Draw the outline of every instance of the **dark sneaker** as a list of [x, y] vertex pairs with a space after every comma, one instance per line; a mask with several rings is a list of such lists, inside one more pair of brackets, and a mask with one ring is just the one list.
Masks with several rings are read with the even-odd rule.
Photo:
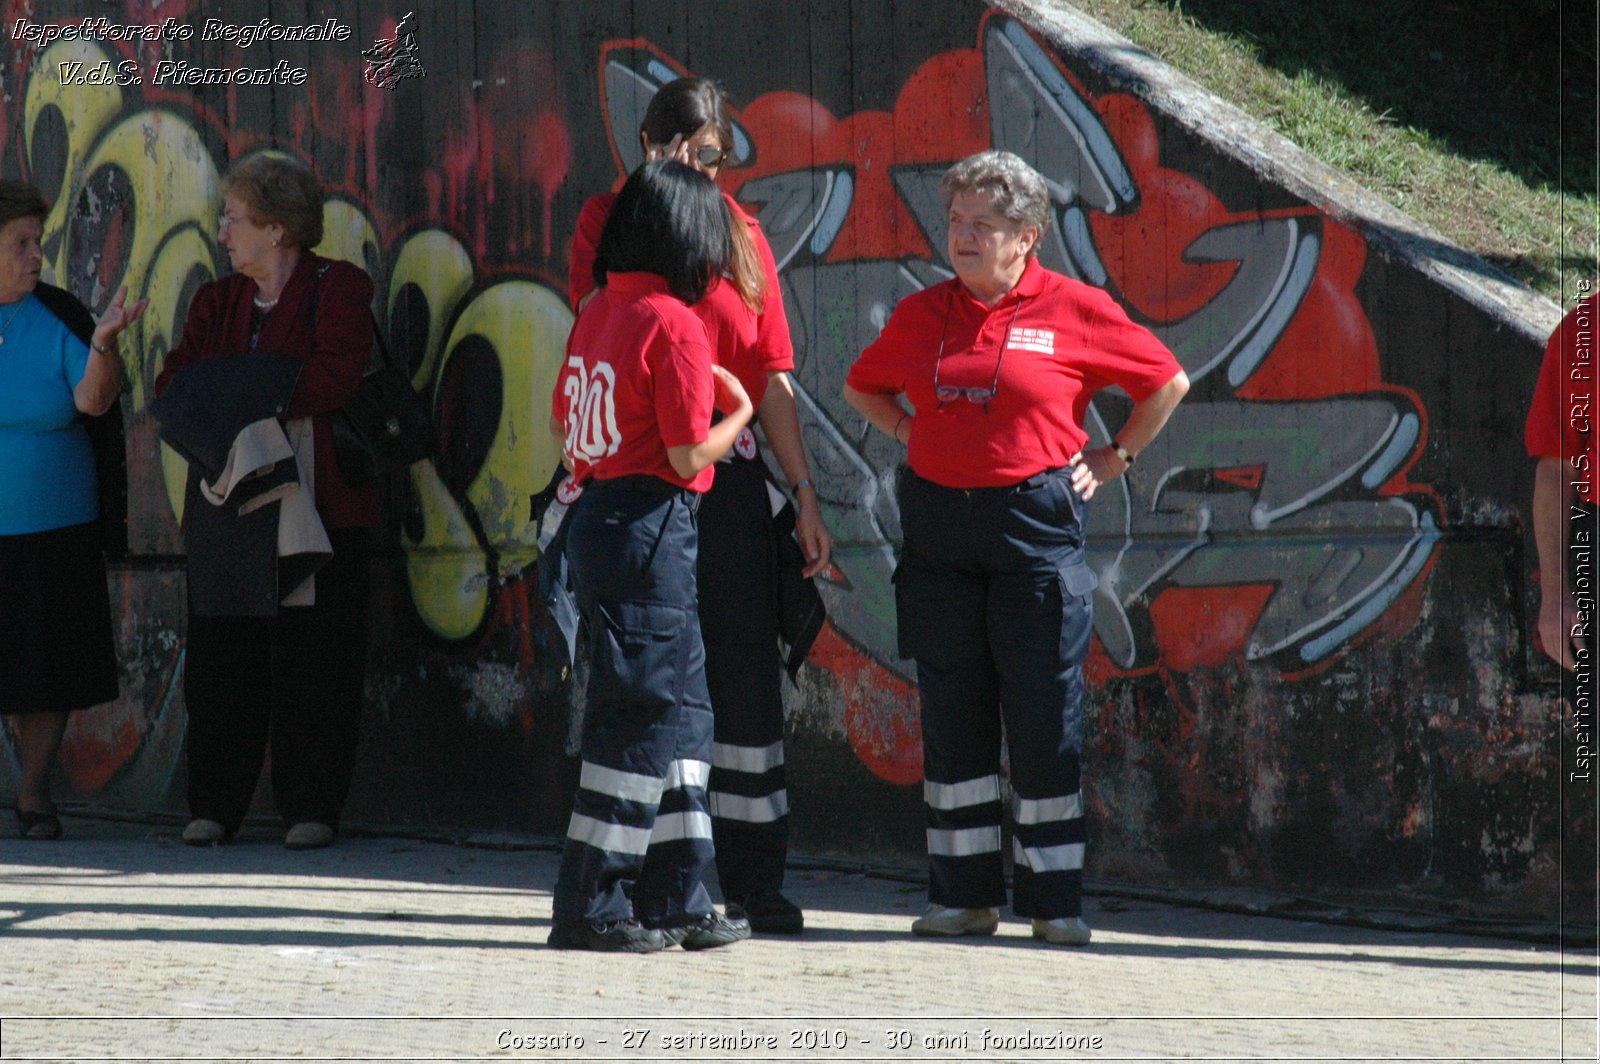
[[730, 901], [726, 906], [727, 917], [747, 919], [753, 931], [764, 934], [800, 934], [804, 928], [803, 911], [776, 889], [760, 890], [741, 901]]
[[648, 953], [662, 950], [666, 944], [662, 931], [646, 928], [634, 921], [621, 921], [609, 923], [568, 922], [554, 924], [547, 941], [550, 948], [606, 952]]
[[751, 938], [751, 923], [742, 917], [736, 919], [713, 911], [691, 923], [662, 930], [667, 945], [679, 945], [686, 950], [703, 950], [727, 945]]

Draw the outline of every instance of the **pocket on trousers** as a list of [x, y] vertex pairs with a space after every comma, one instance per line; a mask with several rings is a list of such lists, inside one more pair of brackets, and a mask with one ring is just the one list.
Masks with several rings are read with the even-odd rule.
[[608, 605], [596, 604], [591, 617], [592, 666], [588, 690], [589, 704], [604, 704], [646, 712], [660, 712], [680, 701], [683, 696], [688, 650], [694, 637], [694, 619], [686, 608], [660, 603], [628, 602]]
[[913, 660], [930, 654], [930, 645], [938, 642], [929, 635], [929, 629], [935, 625], [930, 613], [935, 607], [928, 594], [927, 580], [936, 578], [926, 570], [917, 571], [902, 558], [891, 576], [896, 607], [897, 631], [897, 653], [902, 659]]
[[1075, 664], [1087, 657], [1093, 625], [1092, 596], [1098, 584], [1097, 576], [1083, 560], [1076, 560], [1059, 569], [1057, 575], [1062, 602], [1061, 638], [1060, 649], [1063, 661]]

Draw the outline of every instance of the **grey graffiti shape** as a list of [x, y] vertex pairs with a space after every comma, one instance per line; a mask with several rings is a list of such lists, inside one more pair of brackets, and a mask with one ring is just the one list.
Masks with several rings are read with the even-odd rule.
[[854, 198], [854, 175], [849, 167], [835, 166], [775, 175], [748, 181], [739, 191], [739, 202], [757, 213], [762, 232], [772, 249], [778, 270], [783, 271], [799, 258], [819, 256], [831, 246], [843, 225]]
[[[1095, 496], [1089, 556], [1098, 575], [1096, 631], [1111, 660], [1127, 668], [1148, 659], [1153, 642], [1146, 607], [1160, 586], [1205, 587], [1259, 584], [1273, 589], [1245, 647], [1247, 660], [1285, 653], [1307, 664], [1326, 655], [1383, 611], [1414, 579], [1439, 536], [1431, 518], [1404, 499], [1371, 494], [1413, 449], [1421, 431], [1417, 416], [1403, 396], [1384, 393], [1313, 401], [1183, 404], [1131, 473]], [[1109, 438], [1098, 416], [1091, 425], [1097, 442]]]
[[835, 537], [834, 566], [843, 582], [825, 584], [823, 591], [832, 624], [882, 664], [909, 676], [910, 664], [898, 660], [892, 584], [901, 525], [893, 484], [903, 452], [898, 445], [870, 429], [843, 404], [839, 386], [861, 349], [875, 337], [899, 299], [947, 277], [926, 261], [859, 261], [846, 264], [791, 266], [783, 276], [784, 297], [796, 346], [795, 384], [805, 442], [827, 521]]

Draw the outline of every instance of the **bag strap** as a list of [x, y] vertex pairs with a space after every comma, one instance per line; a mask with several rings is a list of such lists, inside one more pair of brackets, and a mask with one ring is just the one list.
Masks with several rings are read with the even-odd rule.
[[[374, 339], [379, 351], [382, 366], [386, 368], [395, 368], [391, 353], [383, 335], [382, 329], [370, 307], [368, 307], [368, 314], [373, 326]], [[320, 304], [320, 293], [322, 280], [332, 264], [325, 261], [317, 268], [310, 310], [310, 314], [314, 331], [317, 312]], [[404, 373], [405, 367], [399, 367]]]

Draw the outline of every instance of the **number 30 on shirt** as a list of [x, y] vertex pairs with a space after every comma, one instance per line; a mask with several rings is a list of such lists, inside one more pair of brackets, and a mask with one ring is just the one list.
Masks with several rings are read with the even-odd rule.
[[592, 465], [618, 451], [621, 441], [615, 414], [615, 372], [609, 364], [600, 361], [589, 370], [580, 357], [569, 357], [566, 364], [569, 372], [563, 383], [563, 393], [568, 403], [564, 449], [570, 459]]

